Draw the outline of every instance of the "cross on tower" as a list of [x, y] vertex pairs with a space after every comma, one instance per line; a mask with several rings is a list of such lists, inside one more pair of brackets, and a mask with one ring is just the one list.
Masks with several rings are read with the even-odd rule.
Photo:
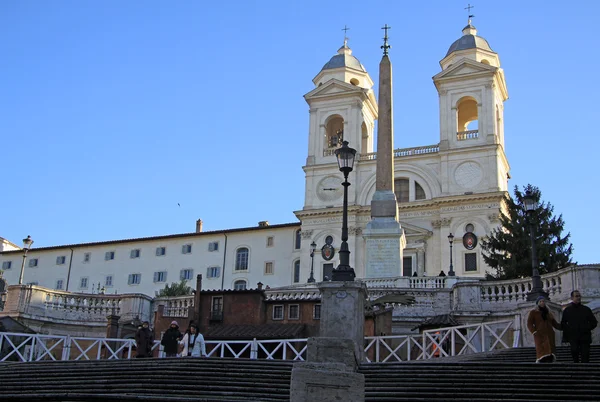
[[342, 29], [344, 32], [344, 46], [348, 45], [347, 44], [348, 39], [347, 35], [347, 31], [351, 29], [349, 28], [345, 25], [343, 29]]
[[471, 18], [472, 18], [475, 16], [471, 14], [471, 9], [475, 7], [476, 6], [471, 6], [469, 2], [468, 5], [465, 9], [464, 7], [464, 9], [468, 10], [468, 21], [469, 25], [471, 22]]
[[392, 47], [387, 43], [388, 39], [388, 29], [391, 29], [391, 27], [387, 26], [387, 24], [385, 24], [385, 26], [380, 29], [383, 29], [385, 32], [384, 38], [384, 43], [381, 47], [383, 50], [384, 57], [385, 56], [388, 54], [388, 49], [390, 49]]

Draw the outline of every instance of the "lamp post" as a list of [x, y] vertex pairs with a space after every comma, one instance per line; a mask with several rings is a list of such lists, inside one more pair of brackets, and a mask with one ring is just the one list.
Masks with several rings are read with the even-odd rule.
[[314, 255], [317, 245], [314, 241], [310, 244], [310, 248], [311, 266], [310, 275], [307, 282], [309, 283], [313, 283], [315, 282], [314, 273]]
[[30, 249], [34, 241], [30, 238], [32, 237], [28, 235], [27, 238], [23, 239], [23, 253], [22, 262], [18, 284], [21, 285], [23, 282], [24, 271], [26, 259], [27, 257], [27, 253]]
[[539, 296], [543, 296], [548, 300], [548, 293], [544, 292], [542, 282], [539, 274], [538, 259], [535, 238], [535, 228], [533, 222], [533, 215], [538, 206], [536, 201], [531, 191], [527, 189], [525, 196], [523, 197], [523, 201], [525, 208], [529, 225], [531, 245], [532, 267], [532, 288], [527, 297], [528, 301], [535, 301]]
[[348, 147], [348, 141], [343, 141], [342, 147], [335, 150], [335, 154], [337, 158], [339, 169], [344, 174], [344, 181], [342, 184], [344, 188], [343, 202], [342, 241], [339, 252], [340, 258], [340, 262], [337, 268], [333, 270], [332, 277], [332, 281], [354, 281], [355, 275], [354, 269], [349, 264], [350, 260], [349, 257], [350, 253], [347, 242], [348, 238], [347, 218], [348, 200], [348, 187], [350, 184], [347, 179], [349, 174], [353, 169], [353, 167], [356, 151], [355, 149]]
[[448, 276], [455, 276], [455, 273], [453, 269], [453, 259], [452, 261], [453, 252], [452, 254], [454, 236], [451, 232], [448, 236], [448, 238], [450, 249], [450, 264], [449, 269]]

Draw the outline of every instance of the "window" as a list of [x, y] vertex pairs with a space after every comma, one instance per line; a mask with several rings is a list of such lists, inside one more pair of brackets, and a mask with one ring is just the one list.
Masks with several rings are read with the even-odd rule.
[[91, 253], [89, 252], [85, 253], [84, 252], [84, 257], [83, 262], [86, 263], [90, 262], [91, 258]]
[[238, 280], [234, 282], [234, 290], [246, 290], [247, 282], [244, 280]]
[[83, 277], [81, 278], [80, 279], [80, 283], [79, 288], [82, 289], [87, 289], [88, 287], [88, 279], [87, 277]]
[[470, 272], [477, 271], [477, 253], [465, 253], [465, 270], [466, 272]]
[[141, 274], [137, 273], [135, 274], [129, 274], [128, 279], [128, 284], [131, 285], [135, 285], [140, 284], [141, 280]]
[[248, 258], [249, 252], [248, 248], [242, 247], [243, 248], [239, 248], [236, 252], [236, 256], [235, 269], [237, 271], [244, 270], [248, 270]]
[[61, 279], [60, 279], [56, 281], [56, 284], [55, 289], [57, 290], [61, 290], [63, 289], [64, 281]]
[[38, 260], [37, 258], [33, 258], [29, 260], [29, 267], [37, 267], [38, 265]]
[[284, 306], [282, 305], [274, 305], [273, 308], [273, 320], [283, 320]]
[[219, 242], [210, 242], [208, 246], [208, 248], [209, 252], [218, 251], [219, 247]]
[[[153, 282], [157, 283], [158, 282], [166, 282], [167, 274], [167, 272], [165, 271], [156, 271], [158, 272], [154, 272], [154, 275]], [[132, 282], [129, 284], [135, 284], [139, 283], [139, 281], [137, 282]]]
[[3, 270], [7, 270], [12, 268], [12, 261], [4, 261], [2, 264], [2, 268]]
[[473, 233], [474, 231], [474, 225], [470, 223], [465, 226], [465, 232], [469, 233]]
[[405, 256], [407, 257], [403, 257], [403, 276], [411, 276], [412, 274], [412, 256]]
[[139, 249], [132, 249], [130, 253], [130, 258], [139, 258], [141, 253], [141, 250]]
[[57, 265], [61, 265], [65, 264], [66, 260], [66, 256], [58, 256], [56, 259], [56, 263]]
[[270, 275], [271, 275], [274, 273], [274, 269], [273, 266], [274, 266], [273, 262], [265, 262], [265, 269], [264, 273]]
[[289, 305], [288, 318], [291, 320], [297, 320], [300, 318], [299, 315], [300, 314], [299, 309], [299, 305]]
[[325, 128], [326, 134], [326, 146], [331, 149], [336, 148], [342, 145], [343, 137], [344, 124], [344, 120], [341, 116], [337, 115], [329, 118]]
[[212, 297], [211, 306], [211, 320], [216, 321], [222, 321], [223, 319], [223, 297], [221, 296], [214, 296], [216, 297]]
[[180, 272], [180, 280], [189, 280], [193, 279], [193, 269], [182, 269]]
[[207, 277], [210, 278], [218, 278], [220, 275], [220, 267], [213, 266], [215, 267], [208, 267], [207, 270]]
[[182, 254], [190, 254], [192, 251], [192, 244], [186, 244], [182, 246]]
[[113, 276], [111, 275], [109, 275], [105, 277], [105, 287], [112, 287], [113, 285]]
[[294, 262], [293, 273], [293, 282], [295, 283], [299, 283], [300, 281], [300, 260], [298, 260]]
[[318, 320], [320, 320], [321, 316], [321, 304], [315, 304], [313, 307], [313, 319]]
[[114, 251], [110, 251], [105, 253], [105, 261], [114, 260], [115, 256], [115, 252]]
[[268, 236], [266, 242], [266, 246], [269, 247], [273, 247], [274, 245], [274, 237], [272, 236]]
[[332, 279], [333, 267], [333, 263], [325, 263], [327, 264], [323, 264], [323, 281], [329, 281]]
[[157, 247], [156, 250], [156, 256], [164, 256], [166, 253], [166, 247]]
[[415, 199], [418, 200], [422, 200], [427, 198], [423, 189], [419, 183], [415, 182]]
[[398, 203], [408, 202], [409, 200], [409, 179], [403, 178], [399, 179], [396, 179], [394, 183], [396, 199]]
[[301, 231], [299, 228], [295, 233], [295, 247], [293, 247], [297, 250], [301, 248]]

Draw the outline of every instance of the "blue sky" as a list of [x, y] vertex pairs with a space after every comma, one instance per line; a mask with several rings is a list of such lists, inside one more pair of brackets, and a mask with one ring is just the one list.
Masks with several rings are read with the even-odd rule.
[[[376, 82], [383, 25], [390, 24], [390, 55], [394, 68], [395, 144], [396, 148], [439, 143], [438, 99], [431, 77], [439, 71], [439, 62], [467, 22], [466, 2], [450, 0], [424, 1], [250, 1], [228, 2], [180, 1], [49, 1], [5, 0], [0, 3], [0, 49], [2, 56], [0, 82], [0, 161], [3, 173], [0, 201], [0, 236], [17, 243], [29, 233], [40, 246], [192, 232], [197, 218], [203, 218], [205, 231], [256, 225], [262, 219], [278, 224], [296, 221], [293, 211], [302, 208], [304, 197], [303, 165], [307, 154], [308, 108], [302, 96], [313, 88], [311, 80], [342, 44], [344, 24], [349, 27], [349, 45]], [[473, 24], [499, 55], [505, 72], [510, 97], [505, 106], [506, 150], [511, 167], [510, 187], [531, 183], [540, 187], [543, 195], [564, 218], [575, 248], [574, 259], [581, 263], [600, 262], [595, 252], [598, 216], [593, 205], [598, 196], [596, 123], [598, 82], [594, 77], [598, 63], [597, 2], [583, 1], [572, 11], [564, 1], [511, 1], [475, 3]]]

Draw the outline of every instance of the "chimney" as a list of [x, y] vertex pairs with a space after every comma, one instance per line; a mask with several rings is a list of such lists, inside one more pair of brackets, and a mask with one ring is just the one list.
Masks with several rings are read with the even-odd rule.
[[258, 224], [259, 227], [267, 227], [269, 226], [269, 222], [267, 221], [259, 221]]
[[258, 290], [262, 290], [263, 286], [263, 283], [262, 282], [258, 282], [257, 284], [257, 288]]
[[196, 233], [200, 233], [202, 232], [203, 222], [201, 219], [198, 219], [196, 222]]

